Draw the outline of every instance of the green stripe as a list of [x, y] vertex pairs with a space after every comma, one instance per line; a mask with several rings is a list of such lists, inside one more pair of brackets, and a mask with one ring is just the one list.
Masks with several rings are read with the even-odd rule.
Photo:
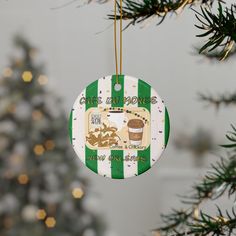
[[71, 110], [69, 120], [69, 134], [70, 142], [72, 145], [72, 126], [73, 114], [73, 110]]
[[[111, 174], [112, 178], [117, 179], [123, 179], [124, 177], [124, 169], [123, 154], [123, 150], [112, 150], [111, 153], [112, 160], [111, 161]], [[112, 78], [111, 88], [112, 102], [112, 107], [123, 107], [124, 105], [123, 101], [124, 93], [124, 75], [119, 75], [118, 78], [119, 84], [121, 85], [121, 89], [120, 91], [116, 91], [114, 87], [116, 83], [116, 75], [113, 75]]]
[[[86, 98], [90, 97], [91, 98], [97, 98], [98, 96], [98, 80], [95, 81], [89, 85], [86, 89]], [[90, 102], [86, 102], [86, 110], [88, 110], [88, 109], [93, 107], [97, 107], [98, 103], [97, 105], [97, 102], [92, 103]]]
[[[87, 145], [86, 144], [85, 153], [85, 163], [88, 168], [97, 173], [98, 172], [97, 163], [97, 150], [93, 150], [87, 147]], [[98, 81], [95, 81], [89, 85], [86, 89], [86, 98], [98, 97]], [[86, 102], [86, 110], [93, 107], [97, 107], [97, 102], [93, 103]]]
[[[139, 80], [138, 83], [138, 95], [139, 101], [138, 106], [141, 107], [145, 107], [150, 113], [151, 107], [150, 102], [148, 103], [143, 103], [141, 99], [150, 98], [151, 94], [151, 89], [150, 85], [141, 80]], [[139, 175], [151, 168], [150, 155], [150, 145], [147, 149], [140, 151], [138, 151], [138, 157], [140, 158], [138, 161], [138, 175]]]
[[98, 172], [97, 167], [97, 150], [93, 150], [87, 147], [87, 144], [85, 150], [86, 162], [86, 166], [90, 169], [96, 173]]
[[165, 146], [166, 148], [169, 138], [170, 128], [170, 124], [169, 115], [166, 107], [165, 110]]

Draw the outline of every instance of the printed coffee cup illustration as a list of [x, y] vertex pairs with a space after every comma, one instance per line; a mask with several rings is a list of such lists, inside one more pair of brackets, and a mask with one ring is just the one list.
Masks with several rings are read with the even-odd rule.
[[142, 107], [111, 107], [107, 108], [89, 108], [86, 112], [86, 145], [91, 149], [96, 150], [101, 149], [124, 150], [145, 150], [149, 146], [150, 142], [150, 114], [148, 110]]
[[127, 123], [129, 136], [130, 144], [133, 145], [141, 145], [143, 136], [143, 132], [144, 124], [142, 120], [138, 119], [131, 119], [130, 121], [129, 119], [128, 125]]
[[114, 123], [118, 130], [121, 130], [123, 126], [123, 122], [125, 118], [125, 115], [123, 111], [115, 110], [111, 110], [113, 111], [109, 111], [109, 113], [107, 117], [108, 117], [109, 122], [110, 122]]

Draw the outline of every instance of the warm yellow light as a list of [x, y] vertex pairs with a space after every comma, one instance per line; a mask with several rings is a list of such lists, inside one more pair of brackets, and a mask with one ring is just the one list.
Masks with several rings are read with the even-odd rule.
[[18, 182], [23, 185], [27, 184], [29, 182], [29, 178], [26, 174], [22, 174], [18, 176]]
[[5, 68], [3, 74], [5, 77], [11, 77], [13, 73], [12, 69], [10, 68]]
[[230, 220], [229, 219], [222, 217], [221, 218], [224, 223], [226, 223]]
[[53, 140], [48, 140], [45, 142], [45, 146], [47, 150], [53, 150], [55, 148], [55, 144]]
[[48, 217], [45, 222], [45, 223], [48, 228], [52, 228], [55, 227], [56, 223], [56, 221], [54, 217]]
[[36, 214], [36, 218], [39, 220], [43, 220], [46, 218], [46, 214], [47, 215], [45, 210], [43, 209], [39, 209]]
[[39, 145], [35, 145], [34, 149], [34, 153], [37, 155], [42, 155], [43, 154], [45, 150], [43, 146], [44, 145], [37, 144]]
[[82, 189], [80, 188], [74, 188], [72, 192], [73, 197], [77, 199], [79, 199], [83, 197], [84, 193]]
[[38, 78], [38, 83], [41, 85], [45, 85], [48, 83], [48, 79], [47, 76], [43, 75], [40, 75]]
[[195, 219], [198, 219], [199, 217], [199, 210], [197, 206], [194, 210], [193, 214]]
[[33, 77], [32, 73], [29, 71], [24, 71], [22, 75], [22, 78], [24, 82], [31, 82]]
[[32, 116], [33, 120], [39, 121], [38, 120], [42, 119], [43, 115], [41, 111], [39, 110], [35, 110], [32, 112]]
[[215, 221], [227, 223], [229, 220], [221, 216], [217, 217], [214, 217]]

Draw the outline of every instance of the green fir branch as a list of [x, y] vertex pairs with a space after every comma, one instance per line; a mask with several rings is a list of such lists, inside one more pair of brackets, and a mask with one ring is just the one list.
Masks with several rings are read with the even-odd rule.
[[158, 228], [152, 231], [160, 233], [159, 235], [171, 236], [200, 235], [204, 236], [209, 235], [213, 235], [217, 236], [224, 235], [232, 235], [232, 234], [236, 228], [236, 212], [233, 206], [230, 214], [227, 210], [224, 215], [218, 206], [218, 213], [216, 216], [212, 216], [201, 211], [196, 214], [194, 208], [192, 211], [186, 210], [188, 211], [180, 211], [174, 210], [168, 215], [161, 216], [162, 219], [165, 226]]
[[172, 209], [172, 212], [169, 214], [162, 214], [161, 217], [162, 220], [165, 225], [164, 226], [154, 230], [155, 231], [161, 232], [165, 234], [165, 235], [169, 235], [169, 233], [177, 232], [181, 231], [185, 228], [188, 223], [189, 225], [191, 218], [192, 220], [193, 211], [192, 209], [184, 210], [180, 210]]
[[229, 191], [228, 193], [229, 197], [235, 193], [236, 189], [236, 156], [234, 155], [229, 158], [229, 159], [225, 158], [225, 159], [221, 158], [221, 160], [215, 164], [212, 164], [211, 167], [212, 170], [207, 173], [201, 182], [194, 185], [193, 188], [193, 194], [182, 201], [185, 203], [197, 205], [201, 204], [206, 198], [214, 200], [222, 196], [226, 191], [226, 190], [230, 190]]
[[[236, 4], [233, 4], [229, 7], [223, 6], [225, 2], [221, 0], [176, 0], [178, 1], [170, 0], [142, 0], [138, 1], [134, 0], [124, 0], [122, 7], [117, 3], [119, 11], [116, 19], [121, 19], [121, 9], [123, 19], [130, 21], [125, 28], [143, 22], [155, 16], [159, 19], [157, 25], [161, 24], [165, 19], [167, 15], [180, 12], [187, 7], [191, 7], [196, 4], [201, 5], [201, 12], [191, 9], [196, 12], [196, 17], [200, 24], [194, 26], [204, 32], [196, 36], [199, 37], [208, 37], [206, 43], [200, 48], [199, 53], [201, 53], [209, 58], [220, 58], [220, 60], [226, 59], [230, 54], [235, 52], [236, 32]], [[219, 6], [216, 14], [211, 10], [214, 2], [218, 2]], [[108, 15], [109, 19], [114, 20], [114, 14]], [[215, 49], [220, 49], [219, 52]], [[216, 53], [213, 52], [216, 50]]]
[[[168, 14], [173, 13], [177, 13], [177, 11], [182, 11], [185, 7], [189, 6], [190, 7], [194, 5], [195, 4], [203, 4], [211, 6], [215, 0], [176, 0], [178, 1], [172, 0], [142, 0], [138, 1], [134, 0], [123, 0], [122, 13], [123, 19], [126, 20], [130, 21], [127, 27], [131, 25], [131, 24], [135, 25], [135, 24], [143, 22], [148, 19], [154, 16], [156, 16], [159, 18], [159, 22], [156, 24], [158, 25], [162, 23]], [[114, 19], [114, 14], [110, 14], [109, 16], [108, 14], [109, 19]], [[117, 2], [119, 10], [119, 13], [121, 12], [121, 7]], [[122, 18], [120, 14], [118, 14], [116, 19], [118, 19]]]
[[230, 8], [226, 7], [224, 9], [222, 5], [219, 1], [219, 5], [218, 10], [216, 15], [209, 9], [201, 7], [201, 13], [194, 10], [196, 13], [196, 17], [202, 25], [195, 25], [198, 29], [205, 31], [204, 33], [197, 35], [197, 37], [208, 37], [207, 42], [203, 45], [199, 51], [199, 53], [205, 52], [210, 52], [218, 48], [222, 48], [221, 53], [221, 60], [224, 60], [229, 54], [235, 50], [236, 34], [236, 5], [232, 4]]
[[[218, 63], [220, 59], [221, 61], [222, 55], [222, 50], [218, 49], [212, 50], [214, 51], [209, 52], [205, 50], [206, 51], [201, 52], [201, 54], [199, 54], [200, 48], [202, 47], [194, 47], [194, 49], [193, 53], [190, 53], [195, 56], [198, 55], [200, 55], [204, 58], [202, 59], [206, 59], [211, 63], [215, 63], [213, 62]], [[230, 59], [234, 57], [236, 54], [236, 48], [235, 46], [228, 55], [223, 61], [226, 62]], [[204, 61], [205, 63], [205, 60]]]
[[[215, 164], [211, 166], [211, 170], [205, 175], [201, 181], [195, 184], [192, 188], [191, 194], [182, 197], [182, 203], [187, 206], [185, 210], [179, 210], [173, 209], [168, 215], [161, 215], [162, 221], [164, 225], [158, 228], [154, 231], [162, 235], [174, 235], [178, 236], [191, 235], [232, 235], [232, 234], [236, 227], [236, 215], [233, 207], [230, 214], [227, 210], [224, 216], [218, 206], [218, 215], [213, 217], [199, 210], [202, 203], [207, 200], [214, 200], [219, 198], [227, 192], [229, 198], [232, 196], [236, 197], [236, 156], [234, 152], [229, 158], [223, 158]], [[222, 146], [228, 149], [236, 148], [236, 128], [232, 125], [232, 131], [228, 134], [226, 136], [230, 143]]]
[[229, 131], [227, 135], [226, 133], [226, 137], [230, 143], [228, 144], [221, 145], [222, 147], [227, 148], [236, 148], [236, 128], [233, 124], [232, 126], [231, 124], [232, 130], [230, 133]]
[[224, 95], [224, 94], [217, 96], [218, 97], [210, 95], [202, 94], [199, 95], [200, 99], [208, 103], [213, 105], [217, 108], [218, 108], [222, 105], [228, 106], [231, 105], [235, 105], [236, 103], [236, 92], [233, 93]]
[[230, 215], [228, 211], [227, 210], [225, 215], [222, 214], [222, 212], [218, 206], [218, 215], [213, 217], [201, 211], [199, 219], [195, 219], [192, 224], [191, 222], [188, 226], [190, 230], [181, 234], [182, 235], [203, 235], [201, 236], [209, 235], [213, 235], [217, 236], [224, 235], [231, 235], [233, 231], [236, 227], [236, 214], [234, 208], [232, 208], [232, 212]]

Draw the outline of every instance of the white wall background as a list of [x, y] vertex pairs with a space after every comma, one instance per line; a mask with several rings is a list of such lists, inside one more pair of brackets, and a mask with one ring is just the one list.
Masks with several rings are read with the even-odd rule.
[[[193, 11], [189, 10], [177, 17], [173, 15], [159, 27], [155, 27], [155, 18], [151, 25], [142, 29], [138, 26], [130, 28], [124, 32], [124, 73], [133, 76], [144, 79], [155, 87], [168, 106], [171, 119], [171, 131], [170, 144], [177, 133], [181, 129], [188, 131], [195, 130], [200, 124], [213, 132], [218, 141], [222, 141], [225, 133], [235, 120], [234, 108], [221, 109], [218, 113], [212, 108], [207, 108], [196, 99], [198, 91], [215, 93], [235, 90], [235, 58], [226, 63], [211, 63], [201, 57], [192, 55], [194, 45], [197, 45], [199, 41], [195, 38], [197, 31], [193, 26], [196, 22]], [[20, 0], [0, 0], [0, 53], [0, 65], [1, 71], [7, 64], [7, 60], [12, 50], [12, 38], [15, 33], [21, 33], [34, 43], [41, 51], [41, 59], [46, 63], [47, 71], [50, 76], [50, 86], [64, 97], [66, 111], [68, 112], [80, 91], [89, 83], [105, 75], [114, 74], [113, 37], [113, 31], [112, 27], [99, 34], [95, 34], [105, 29], [113, 22], [105, 19], [107, 13], [111, 12], [113, 4], [109, 3], [103, 5], [93, 4], [77, 9], [80, 1], [58, 10], [52, 10], [51, 8], [67, 2], [64, 0]], [[167, 211], [170, 207], [178, 205], [178, 200], [175, 194], [185, 192], [195, 179], [200, 177], [204, 170], [194, 168], [192, 159], [189, 154], [178, 152], [170, 145], [161, 159], [148, 173], [138, 177], [122, 181], [115, 181], [99, 177], [82, 167], [83, 171], [92, 181], [92, 190], [96, 195], [99, 203], [93, 209], [94, 199], [88, 200], [88, 205], [94, 210], [100, 210], [108, 221], [108, 225], [117, 236], [135, 236], [150, 235], [150, 230], [156, 227], [160, 220], [159, 213]], [[209, 155], [210, 159], [214, 160], [218, 157]]]

